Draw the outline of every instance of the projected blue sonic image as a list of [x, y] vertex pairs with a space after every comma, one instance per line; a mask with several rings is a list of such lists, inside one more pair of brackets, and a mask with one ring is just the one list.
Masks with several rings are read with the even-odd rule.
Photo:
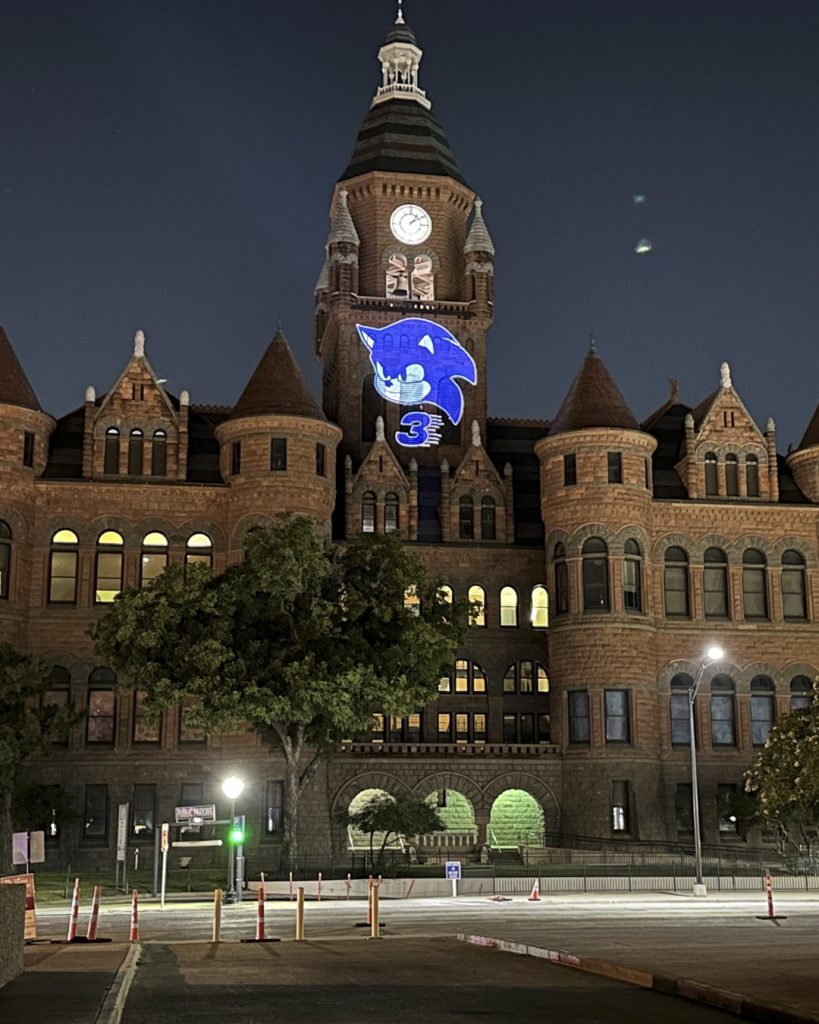
[[418, 318], [405, 318], [383, 328], [356, 325], [362, 343], [367, 347], [375, 374], [374, 383], [377, 390], [388, 401], [401, 405], [432, 404], [442, 410], [453, 424], [458, 424], [463, 414], [464, 398], [457, 379], [473, 385], [478, 381], [475, 361], [447, 329], [431, 321]]

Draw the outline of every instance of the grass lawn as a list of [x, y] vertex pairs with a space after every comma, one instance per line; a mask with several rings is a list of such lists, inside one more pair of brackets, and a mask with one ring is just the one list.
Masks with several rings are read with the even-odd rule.
[[[123, 895], [122, 889], [115, 889], [113, 872], [102, 869], [73, 873], [34, 870], [37, 905], [70, 905], [75, 877], [80, 877], [81, 905], [90, 904], [94, 886], [101, 885], [103, 898]], [[226, 884], [225, 871], [210, 869], [191, 870], [173, 869], [169, 867], [166, 892], [170, 893], [195, 892], [209, 892], [218, 887], [224, 888]], [[152, 869], [134, 872], [130, 870], [127, 877], [127, 896], [135, 888], [143, 895], [150, 895], [152, 886]]]

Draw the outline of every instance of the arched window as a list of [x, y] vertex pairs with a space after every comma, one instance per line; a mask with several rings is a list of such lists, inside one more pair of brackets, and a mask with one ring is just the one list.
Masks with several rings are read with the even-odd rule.
[[454, 684], [454, 693], [465, 693], [484, 694], [486, 690], [486, 679], [485, 674], [479, 665], [466, 659], [457, 659], [455, 663]]
[[384, 513], [384, 529], [385, 533], [397, 532], [399, 525], [399, 499], [396, 493], [388, 493], [385, 498]]
[[409, 278], [407, 256], [401, 253], [393, 253], [388, 258], [388, 263], [385, 278], [385, 294], [387, 298], [409, 298]]
[[664, 600], [666, 617], [688, 618], [690, 614], [689, 599], [689, 561], [687, 552], [679, 546], [671, 546], [665, 551], [664, 581]]
[[768, 618], [767, 586], [766, 575], [766, 559], [763, 553], [756, 549], [747, 549], [743, 555], [742, 585], [743, 597], [743, 611], [745, 619], [759, 620]]
[[9, 599], [10, 589], [11, 553], [12, 531], [8, 524], [4, 521], [0, 520], [0, 599]]
[[122, 535], [116, 531], [104, 531], [98, 538], [96, 556], [95, 589], [95, 603], [110, 603], [121, 592], [122, 586], [123, 556], [123, 547], [124, 543]]
[[739, 496], [739, 476], [738, 459], [736, 455], [732, 454], [727, 454], [725, 461], [726, 494], [729, 496]]
[[415, 586], [411, 586], [405, 591], [404, 598], [404, 608], [413, 615], [420, 616], [421, 604], [420, 597], [417, 592]]
[[806, 584], [805, 579], [805, 560], [802, 554], [795, 550], [786, 550], [782, 556], [782, 564], [781, 583], [783, 610], [783, 615], [786, 620], [807, 620]]
[[704, 552], [704, 612], [706, 618], [727, 618], [729, 606], [728, 599], [728, 566], [727, 557], [721, 549], [711, 547]]
[[104, 460], [103, 473], [110, 475], [115, 475], [119, 473], [120, 444], [120, 437], [119, 432], [115, 427], [111, 427], [106, 430], [104, 449]]
[[751, 454], [746, 457], [746, 488], [747, 496], [752, 497], [760, 497], [759, 471], [759, 462], [756, 455]]
[[511, 693], [528, 694], [536, 692], [540, 694], [548, 694], [550, 690], [549, 679], [545, 667], [539, 662], [527, 660], [523, 660], [509, 666], [503, 680], [503, 693]]
[[801, 675], [797, 675], [791, 680], [790, 687], [791, 696], [790, 699], [790, 711], [805, 708], [809, 708], [813, 700], [813, 689], [811, 681], [807, 676]]
[[481, 506], [481, 538], [484, 540], [496, 540], [496, 503], [492, 497], [487, 496], [482, 499]]
[[486, 626], [485, 605], [485, 592], [483, 587], [479, 585], [474, 585], [469, 587], [468, 594], [468, 600], [470, 604], [470, 612], [469, 617], [470, 625], [477, 626]]
[[763, 746], [767, 739], [775, 719], [775, 686], [773, 680], [766, 676], [761, 675], [753, 678], [750, 685], [751, 693], [751, 720], [752, 740], [753, 746]]
[[414, 255], [411, 279], [411, 299], [430, 303], [435, 297], [433, 263], [430, 256], [423, 254]]
[[161, 430], [156, 430], [153, 435], [151, 453], [151, 476], [165, 476], [167, 471], [167, 436], [165, 431]]
[[694, 680], [689, 674], [679, 673], [672, 678], [670, 686], [671, 690], [670, 703], [671, 738], [672, 745], [690, 745], [690, 721], [689, 692]]
[[518, 595], [516, 590], [510, 586], [504, 586], [500, 592], [500, 625], [503, 627], [516, 627], [518, 624]]
[[736, 746], [735, 715], [735, 688], [733, 680], [725, 675], [717, 675], [712, 679], [711, 686], [710, 708], [711, 728], [711, 740], [713, 746]]
[[569, 586], [568, 567], [566, 559], [566, 550], [563, 543], [558, 542], [555, 546], [554, 553], [555, 593], [555, 613], [559, 615], [569, 613]]
[[143, 539], [140, 563], [140, 588], [146, 588], [163, 573], [168, 563], [168, 541], [166, 536], [159, 532], [149, 532]]
[[194, 533], [188, 539], [186, 544], [185, 565], [202, 564], [212, 567], [213, 561], [213, 546], [211, 538], [207, 535], [203, 533]]
[[530, 621], [533, 628], [544, 629], [548, 627], [549, 623], [549, 616], [548, 593], [546, 587], [537, 584], [532, 590], [531, 595], [531, 606]]
[[706, 496], [718, 496], [718, 482], [717, 459], [716, 453], [711, 452], [705, 454], [705, 490]]
[[472, 497], [468, 496], [462, 496], [459, 501], [459, 540], [474, 540], [474, 504]]
[[624, 610], [629, 611], [642, 612], [641, 565], [642, 561], [640, 545], [634, 540], [629, 538], [625, 543], [624, 548], [623, 583], [623, 594]]
[[374, 533], [376, 529], [376, 497], [374, 492], [368, 491], [363, 494], [361, 506], [361, 529], [363, 533]]
[[450, 585], [443, 584], [438, 591], [438, 596], [439, 600], [448, 604], [452, 604], [453, 600], [453, 591]]
[[52, 537], [50, 551], [49, 580], [49, 603], [60, 604], [72, 604], [76, 603], [77, 589], [78, 537], [72, 530], [63, 529], [56, 532]]
[[144, 439], [144, 435], [142, 431], [138, 429], [132, 429], [129, 436], [128, 453], [128, 476], [139, 476], [143, 474]]
[[600, 537], [592, 537], [585, 542], [582, 549], [583, 577], [584, 611], [604, 611], [609, 609], [608, 558], [608, 551], [606, 543]]

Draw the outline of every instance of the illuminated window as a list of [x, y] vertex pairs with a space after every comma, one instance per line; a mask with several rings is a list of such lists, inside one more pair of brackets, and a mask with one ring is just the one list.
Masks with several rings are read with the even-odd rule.
[[481, 538], [484, 540], [496, 540], [496, 504], [493, 498], [489, 497], [483, 497], [481, 504]]
[[537, 585], [532, 589], [531, 596], [531, 606], [530, 621], [533, 628], [544, 629], [548, 627], [549, 623], [548, 593], [545, 587], [541, 585]]
[[376, 528], [376, 495], [372, 492], [365, 492], [362, 498], [362, 503], [361, 507], [362, 513], [362, 523], [361, 528], [363, 533], [374, 533]]
[[665, 551], [664, 581], [664, 600], [666, 617], [688, 618], [690, 616], [689, 603], [688, 557], [685, 550], [677, 546], [672, 546]]
[[10, 526], [4, 521], [0, 520], [0, 599], [8, 599], [10, 592], [10, 583], [12, 539], [12, 532]]
[[271, 471], [286, 471], [287, 467], [287, 438], [271, 438], [270, 459], [270, 467]]
[[608, 551], [606, 543], [600, 537], [592, 537], [585, 542], [582, 549], [584, 605], [584, 611], [604, 611], [609, 609], [608, 562]]
[[569, 743], [588, 744], [590, 740], [590, 708], [588, 691], [584, 690], [570, 691], [568, 695], [569, 715]]
[[448, 604], [452, 604], [453, 600], [453, 592], [451, 587], [445, 584], [440, 587], [438, 591], [438, 596], [439, 600]]
[[115, 531], [106, 531], [98, 537], [96, 557], [95, 603], [110, 603], [121, 592], [122, 586], [123, 556], [123, 536]]
[[623, 592], [624, 610], [629, 611], [642, 612], [641, 572], [642, 566], [641, 550], [639, 545], [633, 538], [625, 541], [624, 550], [623, 579]]
[[165, 476], [167, 471], [167, 436], [165, 431], [161, 430], [156, 430], [153, 435], [152, 439], [151, 456], [151, 476]]
[[726, 491], [727, 496], [739, 496], [739, 478], [738, 459], [736, 455], [732, 454], [727, 454], [725, 461], [725, 469]]
[[516, 627], [518, 624], [518, 595], [515, 589], [509, 586], [506, 586], [501, 589], [500, 596], [500, 625], [503, 627]]
[[397, 532], [399, 524], [399, 501], [398, 496], [394, 493], [388, 493], [385, 498], [384, 509], [384, 529], [385, 533]]
[[714, 496], [718, 495], [718, 478], [717, 457], [715, 453], [711, 452], [705, 454], [705, 486], [706, 496]]
[[211, 538], [207, 535], [203, 533], [194, 533], [188, 539], [186, 544], [185, 565], [198, 564], [202, 564], [212, 568], [213, 558], [213, 546]]
[[56, 532], [52, 537], [50, 553], [49, 586], [49, 603], [58, 604], [75, 604], [77, 589], [78, 537], [72, 530], [64, 529]]
[[155, 744], [160, 741], [160, 722], [149, 717], [145, 705], [147, 695], [145, 691], [138, 690], [134, 692], [133, 707], [133, 718], [132, 739], [133, 743], [144, 743]]
[[763, 553], [756, 549], [747, 549], [743, 555], [742, 585], [743, 599], [743, 612], [746, 620], [768, 619], [767, 584], [766, 559]]
[[478, 585], [472, 585], [468, 591], [468, 600], [470, 604], [470, 608], [469, 621], [472, 626], [486, 626], [485, 609], [485, 593], [484, 588]]
[[813, 701], [813, 689], [811, 681], [807, 676], [801, 675], [797, 675], [791, 680], [790, 687], [791, 696], [790, 699], [790, 710], [796, 710], [810, 707]]
[[420, 598], [414, 586], [407, 589], [404, 596], [404, 608], [412, 614], [416, 616], [420, 615]]
[[156, 805], [156, 787], [152, 784], [134, 784], [132, 799], [132, 835], [138, 839], [144, 839], [153, 836], [154, 832]]
[[438, 742], [446, 743], [451, 741], [452, 716], [448, 713], [438, 713], [437, 718], [437, 724]]
[[746, 491], [748, 497], [760, 497], [759, 469], [759, 462], [757, 456], [751, 454], [746, 457]]
[[560, 615], [568, 613], [569, 607], [569, 580], [565, 546], [560, 542], [555, 545], [554, 554], [555, 588], [556, 614]]
[[727, 557], [721, 549], [712, 547], [707, 549], [704, 554], [704, 609], [706, 618], [728, 618], [728, 568]]
[[142, 475], [143, 471], [144, 443], [144, 436], [142, 431], [138, 429], [133, 429], [130, 433], [129, 437], [128, 452], [128, 467], [127, 471], [129, 476], [135, 476]]
[[485, 673], [479, 665], [467, 659], [456, 659], [453, 676], [443, 676], [439, 682], [439, 692], [454, 692], [460, 694], [486, 694], [486, 680]]
[[728, 676], [718, 675], [713, 678], [711, 685], [710, 710], [711, 726], [711, 741], [714, 746], [736, 746], [734, 682]]
[[548, 694], [550, 689], [548, 676], [544, 666], [538, 662], [524, 660], [510, 665], [503, 679], [503, 693], [517, 693], [526, 694], [536, 692], [540, 694]]
[[143, 538], [140, 563], [140, 587], [145, 588], [155, 581], [164, 571], [168, 563], [168, 541], [164, 534], [157, 532], [150, 532]]
[[120, 440], [119, 432], [115, 427], [111, 427], [106, 430], [104, 449], [104, 460], [103, 473], [110, 475], [119, 474]]
[[786, 550], [782, 556], [781, 588], [782, 592], [783, 615], [786, 620], [807, 620], [806, 584], [805, 579], [805, 558], [796, 550]]
[[326, 445], [317, 442], [315, 447], [316, 469], [316, 475], [322, 477], [326, 476]]
[[630, 832], [629, 811], [629, 783], [625, 781], [612, 781], [612, 803], [611, 807], [612, 825], [612, 831], [616, 833], [626, 833]]
[[469, 496], [461, 496], [459, 503], [459, 540], [474, 540], [474, 504], [473, 499]]
[[775, 686], [773, 680], [766, 676], [756, 676], [751, 681], [751, 720], [752, 742], [754, 746], [763, 746], [767, 740], [775, 719]]

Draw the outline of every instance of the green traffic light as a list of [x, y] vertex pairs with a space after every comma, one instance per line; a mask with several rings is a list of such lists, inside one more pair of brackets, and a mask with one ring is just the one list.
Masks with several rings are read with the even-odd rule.
[[240, 827], [233, 827], [230, 832], [230, 841], [236, 845], [241, 845], [244, 841], [244, 830]]

